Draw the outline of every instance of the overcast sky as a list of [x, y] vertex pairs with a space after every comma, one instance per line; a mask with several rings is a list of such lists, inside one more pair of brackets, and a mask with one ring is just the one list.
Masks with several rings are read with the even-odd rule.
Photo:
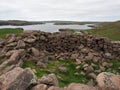
[[35, 21], [52, 20], [66, 20], [73, 21], [71, 20], [78, 21], [111, 21], [120, 20], [120, 0], [0, 0], [0, 19], [5, 20], [30, 20]]

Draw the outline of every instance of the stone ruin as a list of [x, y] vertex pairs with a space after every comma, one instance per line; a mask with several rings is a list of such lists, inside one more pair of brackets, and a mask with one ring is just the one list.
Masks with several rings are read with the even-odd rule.
[[[13, 72], [10, 70], [15, 70], [15, 72], [19, 72], [17, 71], [23, 72], [16, 76], [17, 79], [15, 80], [13, 78], [13, 81], [17, 82], [16, 80], [18, 80], [19, 82], [18, 76], [20, 79], [20, 76], [18, 75], [25, 75], [23, 74], [27, 75], [31, 74], [30, 80], [32, 80], [33, 76], [34, 75], [29, 73], [32, 71], [28, 70], [28, 73], [26, 73], [21, 69], [16, 69], [15, 68], [21, 67], [24, 61], [29, 59], [35, 61], [33, 62], [37, 63], [40, 61], [43, 63], [47, 63], [48, 59], [48, 58], [59, 59], [63, 59], [61, 60], [68, 59], [74, 59], [79, 65], [79, 62], [90, 61], [96, 63], [101, 63], [105, 62], [109, 60], [120, 60], [120, 41], [113, 41], [103, 37], [100, 37], [86, 33], [82, 32], [78, 34], [70, 33], [58, 32], [54, 33], [50, 33], [38, 31], [25, 31], [24, 33], [19, 35], [13, 34], [8, 35], [6, 36], [7, 38], [6, 40], [0, 39], [0, 71], [1, 69], [0, 75], [2, 75], [0, 78], [2, 80], [4, 76], [9, 77], [11, 77], [11, 74], [10, 76], [6, 76], [7, 74], [5, 73], [9, 72]], [[45, 83], [42, 83], [42, 85], [38, 85], [39, 89], [35, 89], [38, 87], [37, 86], [32, 89], [35, 90], [79, 90], [77, 89], [73, 89], [75, 86], [79, 88], [85, 87], [87, 88], [87, 86], [86, 85], [72, 84], [66, 89], [67, 88], [61, 88], [61, 89], [55, 85], [55, 87], [48, 89], [48, 85], [47, 87]], [[15, 83], [12, 84], [12, 80], [8, 85], [5, 80], [4, 84], [1, 80], [0, 82], [0, 90], [12, 90], [16, 88], [14, 85]], [[118, 86], [117, 89], [105, 89], [103, 84], [101, 87], [104, 89], [100, 89], [93, 87], [88, 87], [89, 89], [84, 89], [86, 90], [120, 90]], [[18, 89], [19, 90], [27, 90], [27, 85], [28, 87], [30, 83], [23, 87], [19, 86]], [[22, 83], [21, 85], [27, 81], [22, 80], [25, 81], [20, 83]], [[1, 89], [1, 88], [5, 88], [6, 89]], [[45, 89], [40, 89], [40, 88], [44, 88]], [[19, 89], [20, 87], [23, 89]], [[6, 86], [3, 85], [5, 84]], [[29, 80], [28, 81], [29, 82], [30, 82]]]

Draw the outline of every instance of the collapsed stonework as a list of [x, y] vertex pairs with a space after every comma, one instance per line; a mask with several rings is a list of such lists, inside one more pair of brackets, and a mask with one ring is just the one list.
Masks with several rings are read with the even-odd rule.
[[[14, 71], [17, 72], [16, 70], [20, 71], [19, 70], [15, 68], [21, 67], [24, 61], [27, 60], [32, 60], [35, 64], [41, 68], [46, 66], [45, 65], [49, 59], [61, 59], [59, 60], [71, 59], [75, 60], [75, 61], [77, 65], [82, 64], [84, 72], [88, 74], [92, 78], [96, 79], [97, 76], [93, 73], [91, 72], [95, 71], [99, 73], [105, 71], [104, 67], [108, 67], [111, 66], [111, 63], [107, 63], [111, 60], [120, 60], [120, 41], [112, 41], [108, 39], [101, 37], [100, 37], [86, 33], [81, 33], [77, 34], [69, 33], [58, 32], [54, 33], [50, 33], [38, 31], [25, 31], [24, 33], [19, 35], [15, 34], [13, 34], [7, 35], [7, 39], [6, 40], [0, 39], [0, 72], [1, 78], [5, 77], [6, 73]], [[72, 84], [66, 88], [59, 88], [57, 85], [57, 79], [56, 81], [54, 74], [54, 79], [49, 76], [44, 76], [43, 80], [38, 80], [39, 82], [35, 83], [38, 85], [33, 88], [33, 90], [82, 90], [83, 86], [86, 90], [91, 90], [90, 88], [97, 90], [98, 90], [98, 87], [90, 87], [85, 85], [77, 84]], [[108, 89], [105, 84], [105, 88], [104, 88], [104, 84], [100, 84], [99, 78], [97, 78], [99, 86], [104, 89], [101, 89], [104, 90], [119, 90], [118, 86], [117, 89]], [[4, 88], [9, 88], [9, 84], [10, 88], [16, 88], [15, 86], [11, 87], [12, 80], [10, 83], [5, 85], [8, 86]], [[96, 70], [96, 66], [95, 66], [98, 62], [100, 65], [100, 71]], [[60, 67], [59, 69], [63, 72], [67, 71], [65, 67]], [[17, 89], [20, 90], [27, 90], [30, 85], [31, 84], [26, 84], [29, 85], [24, 88], [26, 89]], [[90, 66], [85, 62], [87, 61], [91, 61], [92, 65]], [[0, 85], [0, 88], [4, 87], [1, 80]], [[22, 69], [20, 69], [21, 72], [18, 73], [22, 74], [25, 71]], [[13, 89], [0, 89], [1, 90], [13, 90]], [[17, 81], [13, 79], [14, 83], [19, 81], [19, 78]], [[16, 74], [16, 78], [20, 76]], [[119, 78], [117, 77], [118, 82], [117, 85], [119, 82]], [[31, 75], [31, 79], [33, 78]], [[25, 76], [27, 76], [26, 73]], [[27, 82], [30, 83], [30, 81]], [[76, 87], [76, 89], [73, 88]], [[80, 67], [75, 67], [78, 68]], [[42, 82], [41, 84], [40, 81]], [[45, 89], [40, 89], [43, 88]], [[80, 88], [82, 89], [77, 89]]]
[[[100, 57], [108, 59], [120, 59], [120, 41], [112, 41], [108, 39], [102, 37], [98, 37], [94, 35], [84, 33], [80, 34], [73, 34], [69, 33], [69, 34], [57, 32], [58, 33], [50, 33], [38, 31], [25, 31], [22, 36], [20, 35], [13, 35], [15, 34], [9, 35], [7, 37], [7, 41], [3, 42], [0, 43], [0, 48], [3, 48], [2, 52], [7, 51], [8, 47], [9, 49], [13, 47], [14, 47], [14, 49], [21, 49], [31, 50], [31, 47], [34, 47], [35, 48], [41, 52], [44, 51], [46, 51], [51, 54], [59, 54], [59, 55], [64, 53], [63, 57], [65, 54], [66, 56], [66, 57], [65, 58], [70, 58], [71, 56], [71, 54], [79, 54], [78, 57], [84, 56], [88, 56], [83, 54], [86, 54], [92, 52], [92, 55], [96, 55], [96, 57], [98, 53], [99, 54], [98, 57]], [[32, 48], [33, 52], [35, 50]]]

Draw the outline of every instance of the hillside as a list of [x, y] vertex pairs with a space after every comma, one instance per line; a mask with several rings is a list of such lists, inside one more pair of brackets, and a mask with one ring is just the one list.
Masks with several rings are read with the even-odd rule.
[[98, 28], [97, 26], [96, 28], [92, 30], [88, 30], [88, 32], [89, 32], [96, 35], [106, 37], [113, 40], [120, 40], [120, 21], [116, 21], [118, 22], [107, 22], [98, 24]]
[[31, 21], [27, 21], [17, 20], [10, 20], [6, 21], [4, 20], [0, 20], [0, 26], [3, 25], [12, 25], [19, 26], [28, 25], [41, 24], [45, 24], [42, 22], [37, 22], [33, 21], [35, 22]]

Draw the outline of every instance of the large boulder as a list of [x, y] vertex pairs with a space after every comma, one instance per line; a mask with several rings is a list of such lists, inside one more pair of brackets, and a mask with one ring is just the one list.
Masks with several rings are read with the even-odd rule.
[[6, 73], [1, 76], [0, 77], [0, 90], [26, 90], [31, 84], [36, 82], [35, 76], [34, 75], [32, 71], [33, 70], [31, 70], [27, 68], [28, 69], [23, 69], [19, 67], [18, 67], [16, 68], [15, 68], [12, 70]]
[[120, 76], [112, 74], [113, 73], [104, 72], [102, 73], [100, 73], [97, 77], [98, 86], [103, 90], [120, 90]]

